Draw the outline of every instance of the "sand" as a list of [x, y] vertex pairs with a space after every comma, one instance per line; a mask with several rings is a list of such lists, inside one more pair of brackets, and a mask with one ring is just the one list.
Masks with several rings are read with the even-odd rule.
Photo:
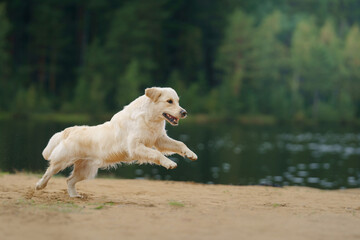
[[258, 186], [243, 186], [209, 185], [181, 182], [140, 180], [98, 179], [78, 183], [78, 190], [85, 198], [79, 199], [68, 198], [65, 178], [59, 177], [52, 178], [45, 190], [33, 191], [34, 185], [40, 176], [23, 174], [0, 175], [0, 240], [15, 239], [154, 239], [271, 239], [360, 239], [360, 189], [327, 191], [303, 187], [286, 187], [282, 188]]

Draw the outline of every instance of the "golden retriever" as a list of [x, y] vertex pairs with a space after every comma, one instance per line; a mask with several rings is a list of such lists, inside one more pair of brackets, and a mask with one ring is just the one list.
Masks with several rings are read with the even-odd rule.
[[73, 165], [73, 170], [67, 181], [69, 197], [82, 197], [76, 192], [75, 184], [80, 181], [85, 179], [94, 178], [99, 168], [105, 168], [123, 162], [154, 163], [169, 169], [177, 168], [177, 164], [163, 155], [176, 153], [192, 160], [197, 160], [197, 155], [193, 152], [183, 143], [167, 136], [165, 128], [166, 121], [175, 126], [178, 125], [179, 119], [187, 117], [187, 111], [180, 107], [178, 94], [171, 88], [163, 88], [154, 87], [145, 89], [145, 95], [140, 96], [128, 105], [121, 111], [114, 115], [111, 120], [102, 124], [95, 126], [74, 126], [57, 133], [52, 136], [42, 154], [44, 158], [50, 162], [49, 166], [42, 178], [36, 183], [36, 190], [43, 189], [53, 175], [66, 168]]

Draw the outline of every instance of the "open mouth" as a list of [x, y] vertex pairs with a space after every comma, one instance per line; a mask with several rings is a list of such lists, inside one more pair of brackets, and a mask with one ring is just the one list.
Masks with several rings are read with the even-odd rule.
[[173, 125], [178, 125], [178, 123], [179, 119], [167, 113], [163, 113], [163, 115], [168, 122]]

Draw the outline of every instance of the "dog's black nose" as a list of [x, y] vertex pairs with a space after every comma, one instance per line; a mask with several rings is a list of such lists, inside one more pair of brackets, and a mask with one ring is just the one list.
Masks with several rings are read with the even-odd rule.
[[180, 112], [181, 115], [184, 119], [187, 115], [187, 114], [186, 110], [182, 109]]

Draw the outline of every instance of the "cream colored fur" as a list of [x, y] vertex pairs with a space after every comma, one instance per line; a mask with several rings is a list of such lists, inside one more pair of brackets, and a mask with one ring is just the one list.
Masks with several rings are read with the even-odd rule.
[[[165, 128], [166, 120], [173, 125], [177, 125], [177, 121], [181, 118], [186, 117], [186, 111], [180, 107], [178, 94], [171, 88], [155, 88], [147, 88], [144, 95], [139, 97], [132, 102], [121, 111], [114, 115], [111, 120], [102, 124], [95, 126], [78, 126], [70, 127], [53, 135], [43, 152], [43, 157], [50, 162], [48, 169], [36, 185], [37, 190], [42, 189], [46, 186], [50, 178], [55, 174], [69, 166], [74, 166], [73, 172], [67, 180], [68, 188], [68, 192], [71, 197], [79, 197], [80, 195], [76, 192], [75, 185], [79, 181], [95, 177], [99, 168], [105, 168], [118, 163], [125, 162], [152, 163], [160, 165], [168, 169], [176, 168], [177, 164], [163, 155], [165, 154], [176, 153], [193, 160], [197, 159], [196, 154], [189, 149], [184, 143], [174, 140], [167, 136]], [[172, 116], [175, 122], [172, 122], [165, 117], [164, 113]]]

